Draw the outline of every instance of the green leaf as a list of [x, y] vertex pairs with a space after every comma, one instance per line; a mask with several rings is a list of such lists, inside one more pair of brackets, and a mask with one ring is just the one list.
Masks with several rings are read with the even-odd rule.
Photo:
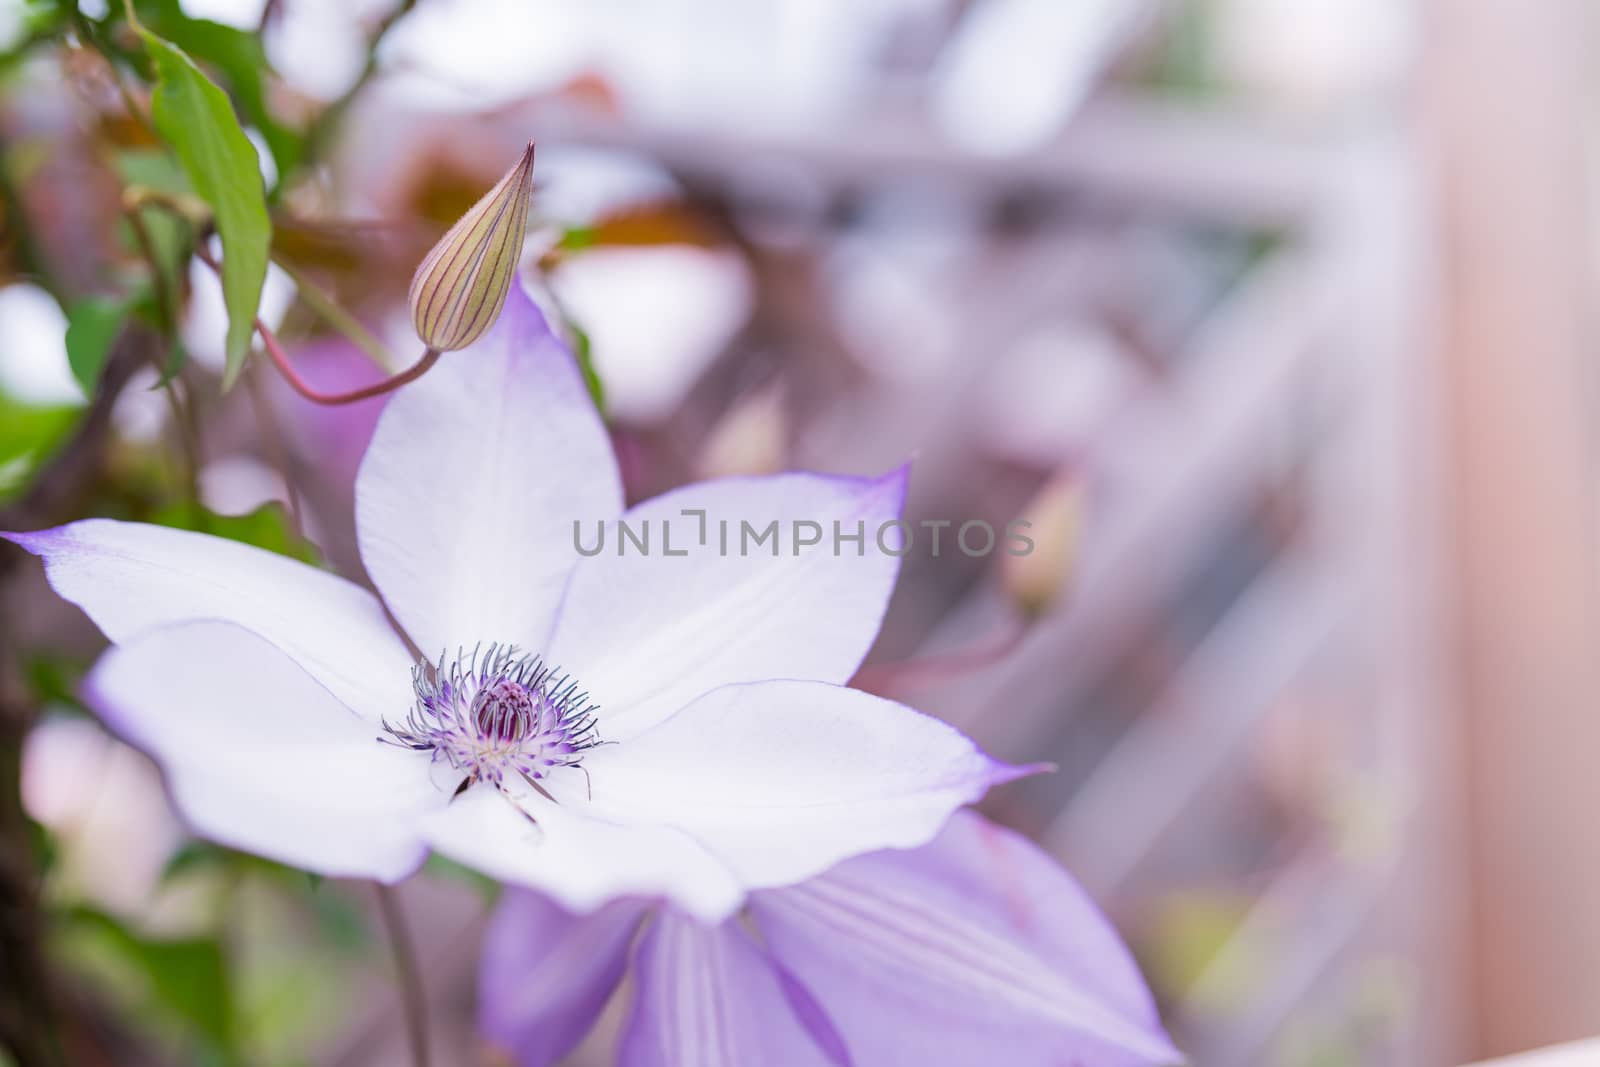
[[227, 335], [224, 389], [236, 380], [247, 356], [269, 258], [271, 230], [256, 151], [244, 134], [226, 94], [212, 82], [183, 51], [148, 30], [139, 27], [156, 67], [157, 84], [152, 103], [152, 115], [159, 132], [172, 144], [197, 194], [211, 207], [223, 248], [222, 283], [229, 320]]
[[37, 465], [53, 452], [82, 414], [82, 407], [39, 407], [22, 404], [0, 394], [0, 504], [17, 495], [27, 483]]
[[129, 300], [121, 297], [90, 297], [72, 304], [67, 311], [66, 345], [70, 368], [86, 396], [94, 396], [100, 375], [113, 343], [129, 310]]
[[303, 154], [303, 137], [277, 120], [268, 107], [266, 77], [271, 70], [260, 38], [254, 33], [213, 21], [188, 16], [176, 0], [141, 0], [136, 5], [141, 22], [198, 61], [212, 66], [223, 78], [242, 116], [262, 134], [280, 177], [293, 173]]
[[150, 998], [194, 1027], [220, 1051], [232, 1048], [232, 992], [224, 954], [217, 940], [206, 938], [157, 938], [135, 932], [111, 915], [90, 907], [75, 907], [66, 916], [72, 926], [95, 933], [107, 945], [147, 979]]
[[271, 502], [243, 515], [222, 515], [197, 506], [176, 504], [151, 516], [155, 523], [180, 529], [192, 530], [240, 542], [313, 564], [321, 562], [315, 547], [294, 533], [286, 511], [280, 503]]

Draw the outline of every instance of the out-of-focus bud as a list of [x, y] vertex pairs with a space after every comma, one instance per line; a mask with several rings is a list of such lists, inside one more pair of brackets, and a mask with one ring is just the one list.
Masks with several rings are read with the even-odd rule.
[[414, 324], [423, 343], [442, 352], [465, 348], [485, 332], [499, 316], [516, 272], [525, 233], [531, 193], [535, 147], [531, 141], [520, 159], [502, 179], [450, 229], [419, 265], [410, 287], [409, 304]]
[[768, 475], [786, 469], [788, 426], [781, 389], [771, 386], [740, 400], [714, 427], [702, 450], [698, 465], [700, 477], [707, 479], [746, 475]]
[[1007, 550], [1000, 559], [1003, 587], [1026, 617], [1035, 618], [1049, 611], [1063, 592], [1076, 568], [1084, 519], [1084, 486], [1078, 473], [1069, 469], [1057, 473], [1032, 499], [1020, 521], [1011, 525]]

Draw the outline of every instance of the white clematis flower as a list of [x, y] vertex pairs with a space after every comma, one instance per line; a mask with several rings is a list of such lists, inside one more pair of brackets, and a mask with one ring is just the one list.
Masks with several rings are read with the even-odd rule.
[[626, 511], [609, 441], [573, 362], [519, 285], [513, 287], [504, 315], [486, 336], [395, 396], [383, 414], [357, 480], [361, 556], [383, 600], [338, 576], [241, 544], [162, 527], [95, 519], [9, 538], [44, 559], [50, 583], [116, 642], [89, 678], [89, 696], [107, 722], [163, 765], [177, 805], [198, 831], [221, 842], [328, 875], [401, 880], [434, 849], [498, 878], [538, 888], [579, 912], [627, 894], [664, 898], [709, 921], [731, 915], [750, 889], [797, 883], [857, 853], [924, 844], [956, 809], [1024, 770], [990, 760], [950, 726], [845, 686], [873, 641], [898, 570], [893, 555], [794, 544], [785, 532], [780, 554], [720, 552], [714, 537], [684, 556], [578, 552], [573, 522], [677, 520], [683, 509], [703, 509], [714, 520], [878, 527], [899, 515], [906, 473], [870, 480], [803, 474], [712, 482], [680, 489]]

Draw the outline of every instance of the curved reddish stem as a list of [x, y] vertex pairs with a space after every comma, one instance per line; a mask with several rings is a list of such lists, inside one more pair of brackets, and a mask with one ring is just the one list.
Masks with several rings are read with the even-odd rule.
[[271, 330], [257, 318], [255, 325], [270, 358], [286, 381], [299, 395], [314, 403], [330, 406], [350, 404], [386, 394], [422, 376], [436, 363], [441, 354], [438, 349], [428, 348], [417, 362], [405, 370], [371, 385], [346, 392], [332, 394], [320, 392], [302, 378], [289, 361]]
[[[427, 372], [440, 359], [441, 351], [431, 347], [427, 348], [419, 360], [409, 368], [373, 384], [343, 393], [325, 393], [318, 390], [299, 375], [287, 357], [274, 333], [258, 316], [254, 321], [254, 325], [273, 364], [295, 392], [311, 402], [327, 406], [339, 406], [359, 402], [389, 393], [417, 379]], [[201, 245], [195, 249], [195, 255], [220, 277], [221, 266], [205, 246]]]

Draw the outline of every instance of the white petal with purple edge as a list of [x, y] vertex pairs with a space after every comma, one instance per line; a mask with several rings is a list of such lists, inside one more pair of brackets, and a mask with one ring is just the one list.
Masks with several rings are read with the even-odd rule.
[[418, 647], [430, 658], [481, 642], [513, 643], [534, 651], [544, 646], [567, 577], [578, 557], [572, 542], [573, 521], [612, 521], [622, 508], [620, 483], [608, 439], [571, 354], [556, 340], [520, 284], [514, 284], [497, 325], [472, 347], [445, 356], [426, 376], [396, 394], [382, 415], [358, 476], [356, 496], [359, 543], [364, 564], [389, 606]]
[[[874, 641], [897, 576], [899, 560], [876, 545], [879, 527], [900, 515], [908, 473], [903, 468], [876, 480], [803, 474], [731, 479], [682, 487], [630, 509], [623, 520], [636, 536], [649, 529], [649, 554], [641, 554], [611, 523], [602, 552], [580, 561], [565, 595], [549, 658], [582, 679], [607, 714], [607, 737], [619, 740], [651, 726], [695, 698], [725, 684], [781, 677], [842, 683], [850, 679]], [[864, 532], [859, 556], [854, 541], [835, 552], [834, 523], [847, 535]], [[758, 536], [775, 523], [777, 532], [759, 545], [743, 536], [747, 521]], [[596, 526], [586, 523], [581, 536], [586, 551], [596, 545]], [[818, 533], [812, 526], [796, 531], [796, 521], [819, 524], [821, 544], [799, 546]], [[898, 532], [889, 531], [884, 542], [898, 551]], [[728, 545], [723, 547], [722, 522], [728, 523]], [[704, 511], [703, 522], [684, 510]]]
[[3, 535], [44, 560], [49, 581], [59, 596], [81, 607], [113, 642], [122, 642], [151, 627], [199, 619], [217, 619], [235, 623], [269, 640], [350, 708], [371, 719], [402, 713], [411, 701], [410, 654], [391, 627], [377, 598], [351, 582], [286, 557], [218, 537], [145, 524], [92, 519], [45, 531]]
[[514, 889], [504, 892], [487, 929], [479, 971], [479, 1032], [519, 1067], [548, 1067], [577, 1046], [604, 1008], [625, 971], [633, 938], [650, 905], [636, 901], [617, 901], [589, 915], [574, 915], [537, 893]]
[[636, 994], [625, 1026], [618, 1058], [619, 1067], [755, 1067], [760, 1064], [787, 1067], [825, 1067], [833, 1062], [800, 1024], [765, 957], [736, 923], [706, 927], [668, 911], [660, 915], [644, 936], [636, 956]]
[[593, 800], [585, 800], [584, 782], [567, 777], [551, 786], [563, 790], [562, 801], [613, 821], [672, 826], [691, 836], [729, 867], [747, 887], [771, 887], [805, 879], [851, 856], [878, 849], [914, 847], [932, 838], [956, 809], [979, 798], [990, 786], [1033, 771], [993, 761], [951, 726], [890, 701], [848, 688], [818, 682], [772, 681], [723, 687], [695, 701], [658, 726], [615, 745], [604, 745], [585, 754]]
[[197, 832], [218, 842], [325, 875], [397, 880], [412, 872], [426, 855], [415, 829], [419, 813], [444, 803], [446, 797], [428, 778], [428, 757], [379, 742], [374, 725], [352, 713], [282, 652], [257, 635], [227, 622], [190, 622], [154, 629], [106, 652], [85, 683], [87, 698], [109, 726], [160, 763], [177, 806]]
[[542, 890], [571, 911], [589, 912], [612, 900], [628, 896], [671, 899], [692, 913], [713, 920], [728, 916], [741, 904], [744, 892], [732, 873], [689, 835], [667, 826], [615, 822], [596, 817], [584, 806], [582, 776], [570, 771], [577, 779], [574, 792], [565, 791], [557, 805], [527, 789], [517, 791], [515, 802], [486, 785], [478, 784], [426, 819], [421, 832], [436, 851], [505, 882]]
[[891, 1067], [962, 1067], [974, 1063], [1092, 1063], [1100, 1067], [1154, 1067], [1183, 1061], [1167, 1038], [1137, 968], [1106, 920], [1064, 872], [1028, 841], [964, 812], [930, 846], [916, 851], [862, 856], [802, 885], [754, 895], [750, 910], [774, 958], [812, 989], [858, 1062]]

